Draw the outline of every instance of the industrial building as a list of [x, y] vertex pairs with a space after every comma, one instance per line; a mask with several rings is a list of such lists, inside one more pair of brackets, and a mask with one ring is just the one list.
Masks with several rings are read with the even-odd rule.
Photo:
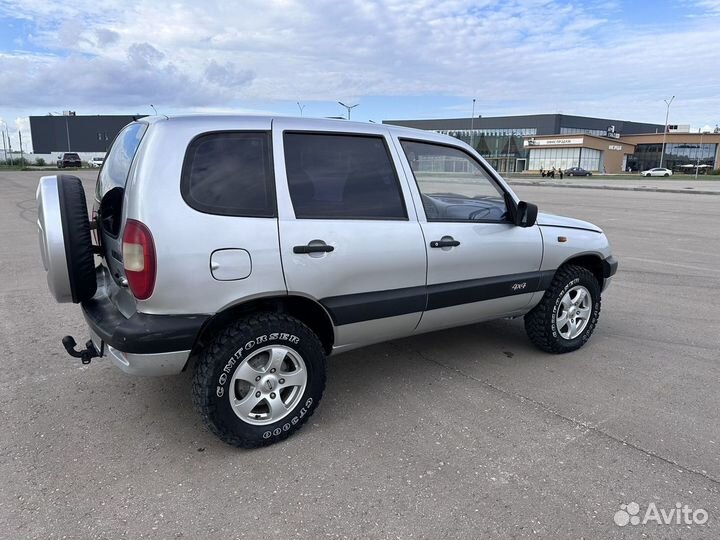
[[[603, 139], [607, 139], [607, 145], [618, 146], [617, 139], [625, 135], [651, 133], [662, 133], [664, 125], [560, 114], [539, 114], [534, 115], [420, 120], [388, 120], [384, 123], [440, 132], [456, 137], [473, 146], [499, 172], [511, 172], [534, 171], [545, 168], [587, 165], [591, 171], [603, 171], [603, 162], [605, 157], [609, 158], [612, 166], [604, 165], [607, 171], [620, 172], [623, 161], [622, 156], [618, 162], [615, 155], [604, 155], [605, 150]], [[622, 150], [614, 150], [607, 148], [608, 152], [624, 152], [630, 148], [624, 145]]]
[[65, 111], [62, 115], [30, 116], [29, 120], [34, 154], [54, 154], [67, 151], [82, 153], [104, 153], [122, 127], [145, 115], [94, 115], [80, 116], [71, 111]]
[[[642, 170], [662, 166], [679, 173], [694, 173], [698, 165], [701, 173], [720, 168], [720, 134], [717, 127], [713, 133], [689, 133], [689, 125], [669, 125], [667, 133], [663, 134], [663, 125], [611, 119], [558, 114], [539, 114], [535, 115], [417, 120], [387, 120], [382, 123], [435, 131], [457, 137], [474, 147], [499, 172], [536, 172], [542, 169], [563, 169], [578, 166], [597, 173], [614, 173]], [[80, 153], [83, 159], [104, 153], [123, 126], [145, 115], [97, 115], [79, 116], [70, 110], [61, 115], [30, 116], [30, 124], [34, 155], [44, 155], [51, 162], [59, 152], [70, 151]]]

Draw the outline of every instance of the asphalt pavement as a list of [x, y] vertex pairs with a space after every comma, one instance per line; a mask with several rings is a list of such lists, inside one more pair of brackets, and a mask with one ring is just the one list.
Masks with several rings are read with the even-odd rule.
[[[720, 296], [720, 199], [712, 195], [578, 189], [517, 185], [518, 195], [548, 211], [592, 221], [606, 230], [621, 265], [604, 297], [599, 324], [589, 344], [575, 353], [557, 356], [537, 351], [526, 338], [521, 320], [503, 320], [394, 341], [330, 358], [326, 395], [308, 425], [284, 443], [246, 452], [226, 446], [205, 430], [190, 403], [190, 373], [168, 378], [134, 378], [123, 374], [103, 359], [84, 367], [65, 353], [59, 340], [68, 333], [85, 340], [87, 333], [78, 306], [56, 304], [47, 290], [37, 245], [35, 196], [38, 174], [0, 172], [0, 477], [0, 538], [196, 538], [200, 539], [261, 538], [717, 538], [720, 534]], [[651, 503], [667, 514], [679, 504], [708, 513], [706, 524], [615, 523], [644, 516]], [[637, 502], [640, 512], [633, 517], [620, 505]], [[89, 191], [95, 172], [81, 172]]]

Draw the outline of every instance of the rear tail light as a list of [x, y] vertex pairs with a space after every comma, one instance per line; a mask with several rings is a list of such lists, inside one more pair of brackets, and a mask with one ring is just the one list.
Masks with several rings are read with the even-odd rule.
[[122, 247], [124, 268], [129, 287], [133, 295], [140, 300], [145, 300], [151, 296], [154, 288], [156, 273], [156, 259], [155, 248], [152, 236], [148, 228], [139, 221], [128, 219], [125, 225]]

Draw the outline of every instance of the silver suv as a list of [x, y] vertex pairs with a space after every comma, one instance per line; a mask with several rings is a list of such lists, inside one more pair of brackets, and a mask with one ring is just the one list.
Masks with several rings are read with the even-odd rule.
[[382, 125], [296, 118], [192, 116], [144, 118], [125, 127], [115, 140], [98, 175], [91, 220], [79, 178], [65, 175], [42, 177], [37, 192], [41, 251], [50, 290], [57, 301], [80, 303], [92, 338], [78, 352], [70, 335], [62, 340], [69, 353], [85, 361], [105, 356], [129, 375], [171, 375], [194, 365], [192, 399], [209, 428], [225, 442], [242, 447], [262, 446], [282, 440], [305, 423], [318, 404], [325, 387], [325, 356], [383, 341], [491, 319], [524, 316], [529, 339], [545, 352], [558, 353], [576, 350], [590, 338], [598, 319], [602, 295], [618, 265], [600, 228], [575, 219], [539, 214], [535, 205], [521, 201], [482, 157], [461, 141], [441, 134]]

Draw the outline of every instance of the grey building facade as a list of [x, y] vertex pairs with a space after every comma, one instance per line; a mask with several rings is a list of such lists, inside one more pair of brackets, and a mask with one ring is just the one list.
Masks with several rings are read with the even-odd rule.
[[528, 164], [528, 149], [524, 146], [523, 137], [554, 135], [585, 134], [600, 137], [616, 138], [622, 136], [649, 133], [663, 133], [663, 125], [611, 119], [558, 114], [539, 114], [535, 115], [417, 120], [385, 120], [384, 123], [440, 132], [456, 137], [471, 145], [500, 172], [520, 172], [526, 169]]
[[33, 151], [38, 154], [46, 154], [65, 151], [80, 152], [106, 152], [118, 132], [127, 124], [145, 115], [112, 115], [78, 116], [73, 115], [53, 116], [29, 116]]

